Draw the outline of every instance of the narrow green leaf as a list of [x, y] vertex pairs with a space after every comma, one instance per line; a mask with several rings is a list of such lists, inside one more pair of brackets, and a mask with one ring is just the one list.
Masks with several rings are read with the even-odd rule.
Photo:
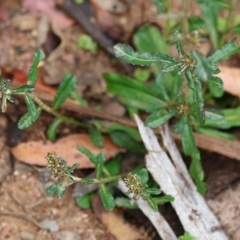
[[220, 61], [229, 59], [231, 56], [239, 52], [240, 50], [240, 45], [237, 45], [236, 43], [236, 39], [233, 39], [231, 42], [226, 44], [221, 48], [214, 53], [209, 57], [208, 56], [208, 60], [215, 64], [219, 63]]
[[57, 130], [59, 126], [62, 122], [62, 120], [60, 119], [55, 119], [48, 128], [47, 133], [47, 139], [51, 140], [52, 141], [56, 140], [56, 138]]
[[223, 119], [224, 117], [223, 112], [220, 111], [215, 109], [205, 109], [205, 115], [206, 119], [208, 119], [214, 121], [219, 121]]
[[173, 128], [173, 132], [178, 134], [182, 132], [186, 123], [187, 119], [187, 116], [182, 116], [174, 126]]
[[84, 106], [88, 106], [88, 102], [84, 99], [83, 99], [79, 93], [78, 93], [76, 89], [71, 93], [70, 97], [77, 101], [80, 105]]
[[103, 168], [105, 160], [105, 156], [103, 152], [100, 152], [96, 157], [96, 162], [95, 166], [96, 178], [99, 179], [101, 178], [103, 170]]
[[222, 88], [223, 87], [223, 83], [222, 79], [221, 79], [218, 77], [213, 77], [209, 79], [208, 83], [211, 87], [218, 88]]
[[164, 113], [163, 111], [159, 112], [156, 112], [152, 113], [148, 118], [147, 116], [146, 122], [145, 120], [146, 125], [152, 128], [154, 128], [158, 127], [162, 125], [167, 121], [173, 117], [175, 114], [176, 116], [177, 111], [168, 112]]
[[186, 155], [191, 156], [191, 155], [196, 149], [196, 144], [192, 133], [192, 129], [191, 125], [187, 122], [186, 122], [183, 127], [183, 128], [181, 132], [181, 139], [184, 152]]
[[28, 80], [27, 84], [30, 85], [34, 86], [35, 83], [37, 79], [38, 75], [37, 76], [38, 65], [41, 60], [45, 58], [45, 55], [43, 51], [41, 50], [39, 50], [35, 52], [35, 58], [33, 64], [30, 68], [28, 76]]
[[211, 7], [207, 4], [202, 3], [204, 4], [199, 3], [201, 4], [201, 9], [204, 16], [204, 18], [206, 25], [208, 29], [208, 32], [210, 36], [211, 41], [215, 50], [216, 48], [217, 50], [219, 42], [218, 44], [218, 42], [219, 36], [217, 28], [217, 24], [218, 8], [214, 7]]
[[192, 160], [189, 171], [190, 171], [190, 174], [194, 180], [195, 180], [198, 192], [203, 195], [206, 193], [206, 185], [203, 181], [204, 177], [204, 172], [201, 163], [200, 158], [200, 154], [198, 150], [197, 149], [194, 151], [192, 151], [191, 158], [192, 156]]
[[77, 206], [81, 208], [82, 209], [90, 209], [91, 207], [91, 196], [93, 195], [92, 191], [91, 193], [88, 193], [80, 197], [78, 197], [75, 199], [76, 201]]
[[110, 133], [117, 130], [120, 130], [127, 133], [128, 134], [135, 140], [139, 142], [141, 141], [141, 137], [138, 130], [124, 125], [122, 124], [117, 123], [114, 123], [110, 124], [107, 128], [107, 132]]
[[85, 184], [93, 184], [98, 182], [94, 179], [92, 178], [83, 178], [82, 177], [81, 182], [78, 183]]
[[138, 209], [137, 203], [135, 202], [131, 203], [130, 200], [130, 199], [123, 197], [118, 197], [115, 199], [115, 203], [117, 207], [121, 207], [127, 209]]
[[148, 171], [144, 168], [141, 169], [141, 170], [137, 172], [138, 177], [141, 182], [146, 183], [147, 183], [149, 178], [148, 173]]
[[122, 148], [128, 149], [129, 150], [133, 152], [142, 153], [146, 153], [146, 150], [144, 146], [140, 143], [134, 140], [130, 135], [125, 132], [121, 131], [118, 130], [118, 131], [111, 132], [110, 135], [111, 140], [118, 146]]
[[161, 192], [162, 191], [158, 188], [146, 188], [145, 191], [151, 195], [159, 195]]
[[116, 44], [114, 47], [114, 52], [116, 57], [128, 63], [135, 64], [143, 66], [151, 65], [150, 64], [155, 62], [170, 63], [175, 63], [176, 61], [175, 59], [167, 55], [159, 53], [143, 53], [139, 54], [133, 51], [133, 50], [131, 47], [124, 44]]
[[166, 101], [169, 100], [168, 91], [168, 90], [167, 86], [166, 81], [163, 74], [161, 73], [159, 73], [156, 78], [156, 83], [161, 92], [161, 93], [163, 97], [165, 101], [166, 99]]
[[74, 90], [76, 86], [77, 81], [75, 76], [71, 75], [66, 77], [65, 77], [63, 81], [61, 83], [57, 91], [53, 101], [52, 106], [54, 110], [58, 110], [65, 101], [71, 94]]
[[208, 84], [210, 93], [211, 93], [213, 97], [217, 98], [221, 98], [223, 96], [224, 92], [223, 88], [216, 87], [211, 85], [212, 84]]
[[31, 97], [30, 97], [27, 95], [25, 95], [24, 98], [27, 106], [28, 112], [33, 118], [37, 115], [37, 110], [34, 102]]
[[89, 136], [92, 142], [95, 146], [100, 148], [104, 147], [104, 139], [102, 134], [100, 130], [96, 128], [90, 128], [89, 132]]
[[147, 197], [145, 197], [147, 198], [143, 200], [146, 200], [153, 211], [157, 212], [158, 211], [158, 207], [154, 199], [155, 198], [153, 198], [149, 196]]
[[154, 197], [154, 199], [157, 205], [160, 205], [165, 204], [165, 203], [174, 201], [174, 197], [173, 197], [170, 195], [164, 195], [166, 196], [158, 197]]
[[101, 199], [105, 208], [110, 211], [112, 211], [113, 210], [115, 206], [115, 202], [113, 197], [108, 188], [106, 185], [102, 184], [100, 187], [100, 191], [99, 191]]
[[198, 52], [197, 51], [193, 51], [192, 54], [193, 57], [196, 61], [196, 71], [199, 78], [201, 80], [205, 82], [209, 80], [211, 77], [213, 73], [212, 66], [208, 59], [206, 58]]
[[18, 122], [18, 128], [22, 130], [27, 128], [35, 122], [39, 117], [41, 113], [41, 108], [38, 108], [37, 111], [36, 116], [35, 114], [34, 118], [30, 112], [28, 112], [22, 116]]
[[77, 149], [79, 151], [86, 155], [93, 164], [96, 164], [97, 160], [96, 161], [96, 157], [91, 151], [84, 147], [80, 146], [78, 146]]
[[199, 127], [195, 129], [197, 132], [207, 135], [216, 137], [229, 140], [237, 140], [237, 137], [231, 134], [224, 132], [222, 132], [218, 130], [208, 128], [204, 127]]
[[30, 92], [31, 92], [35, 89], [34, 86], [28, 85], [24, 85], [13, 89], [12, 90], [13, 95], [15, 93]]

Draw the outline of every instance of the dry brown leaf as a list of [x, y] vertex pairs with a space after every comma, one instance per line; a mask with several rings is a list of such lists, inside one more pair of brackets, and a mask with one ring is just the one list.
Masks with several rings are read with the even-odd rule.
[[67, 161], [68, 165], [70, 166], [76, 163], [80, 164], [79, 168], [90, 168], [94, 166], [85, 155], [80, 152], [76, 149], [79, 146], [85, 147], [95, 154], [99, 153], [101, 150], [105, 155], [107, 159], [113, 157], [117, 154], [126, 150], [121, 149], [114, 145], [112, 141], [107, 137], [104, 138], [105, 142], [104, 148], [98, 148], [93, 145], [87, 134], [73, 134], [66, 137], [64, 137], [53, 143], [47, 140], [45, 141], [33, 141], [22, 143], [15, 147], [10, 149], [14, 156], [20, 161], [30, 164], [45, 166], [47, 162], [45, 158], [48, 152], [55, 152], [57, 156], [62, 158]]
[[223, 80], [223, 87], [225, 91], [233, 95], [240, 97], [240, 69], [238, 68], [233, 68], [225, 66], [221, 66], [219, 67], [221, 71], [217, 76]]

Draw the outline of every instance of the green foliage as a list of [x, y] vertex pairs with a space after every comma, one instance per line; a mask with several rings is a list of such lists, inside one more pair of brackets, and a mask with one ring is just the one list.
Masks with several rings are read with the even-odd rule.
[[136, 69], [134, 72], [134, 77], [138, 80], [142, 82], [146, 82], [149, 78], [151, 74], [149, 70], [145, 69], [137, 68]]
[[127, 209], [138, 209], [138, 207], [136, 203], [135, 202], [133, 203], [130, 202], [129, 198], [121, 197], [117, 197], [115, 200], [115, 204], [117, 207], [121, 207]]
[[56, 140], [56, 138], [57, 130], [59, 126], [62, 122], [62, 120], [60, 119], [55, 119], [48, 128], [47, 133], [47, 138], [52, 141]]
[[63, 197], [66, 190], [66, 186], [63, 183], [59, 182], [59, 183], [52, 185], [51, 186], [47, 188], [46, 193], [47, 195], [51, 196], [56, 195], [60, 198], [62, 198]]
[[82, 209], [90, 209], [91, 207], [91, 197], [93, 194], [94, 193], [89, 193], [84, 195], [80, 197], [78, 197], [76, 198], [76, 202], [77, 206], [81, 208]]
[[42, 110], [40, 109], [42, 108], [38, 108], [35, 115], [34, 116], [29, 112], [28, 112], [21, 117], [18, 122], [18, 128], [22, 130], [27, 128], [33, 124], [40, 116]]
[[76, 87], [77, 81], [75, 76], [71, 75], [66, 75], [60, 85], [57, 91], [53, 101], [52, 106], [54, 110], [58, 110], [62, 105], [68, 97], [69, 97]]
[[98, 46], [97, 45], [89, 35], [85, 34], [81, 34], [78, 38], [77, 40], [77, 44], [78, 48], [86, 50], [92, 53], [92, 54], [96, 54], [98, 50]]
[[189, 232], [185, 232], [184, 235], [179, 237], [178, 240], [198, 240], [196, 238], [191, 235], [190, 234]]
[[115, 206], [115, 202], [113, 197], [109, 190], [109, 189], [105, 184], [101, 184], [99, 192], [100, 194], [101, 199], [105, 208], [110, 211], [112, 211], [113, 210]]
[[31, 98], [27, 95], [24, 96], [25, 100], [25, 104], [26, 103], [29, 115], [33, 117], [34, 118], [37, 114], [37, 110], [35, 104]]
[[89, 136], [91, 140], [94, 145], [100, 148], [104, 147], [104, 139], [102, 134], [100, 130], [96, 128], [92, 127], [91, 129], [90, 127]]
[[38, 50], [35, 54], [35, 58], [33, 64], [30, 69], [29, 72], [28, 76], [28, 80], [27, 84], [33, 86], [35, 83], [38, 77], [37, 70], [38, 72], [38, 64], [39, 64], [41, 60], [45, 58], [45, 55], [43, 51], [42, 50]]

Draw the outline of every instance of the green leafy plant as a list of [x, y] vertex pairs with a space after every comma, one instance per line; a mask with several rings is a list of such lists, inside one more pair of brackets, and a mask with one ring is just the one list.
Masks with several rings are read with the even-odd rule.
[[[122, 44], [118, 44], [114, 46], [114, 50], [116, 57], [128, 63], [136, 65], [146, 66], [155, 63], [161, 63], [160, 73], [156, 75], [156, 80], [152, 87], [148, 87], [130, 78], [115, 74], [105, 74], [104, 76], [108, 83], [108, 91], [113, 94], [117, 95], [124, 104], [146, 111], [150, 113], [146, 120], [146, 125], [153, 128], [159, 127], [167, 121], [174, 117], [178, 120], [173, 129], [174, 132], [180, 134], [184, 153], [192, 158], [192, 162], [190, 168], [190, 173], [196, 182], [198, 191], [204, 195], [206, 188], [204, 181], [204, 174], [200, 160], [200, 154], [195, 142], [193, 135], [193, 128], [199, 129], [208, 121], [219, 121], [223, 119], [222, 113], [215, 110], [208, 109], [204, 109], [204, 102], [202, 94], [202, 83], [206, 82], [213, 87], [222, 87], [222, 80], [212, 75], [220, 71], [217, 66], [220, 61], [225, 60], [240, 50], [240, 46], [236, 45], [235, 40], [225, 45], [210, 56], [206, 58], [197, 51], [192, 51], [190, 54], [185, 52], [180, 42], [181, 35], [177, 30], [174, 34], [174, 41], [179, 55], [179, 59], [173, 58], [169, 55], [157, 52], [147, 52], [137, 53], [129, 46]], [[163, 74], [172, 72], [170, 84]]]

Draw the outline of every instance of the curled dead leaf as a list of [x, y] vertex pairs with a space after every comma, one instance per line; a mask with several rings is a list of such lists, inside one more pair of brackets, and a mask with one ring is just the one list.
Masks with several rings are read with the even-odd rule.
[[63, 158], [68, 164], [70, 166], [76, 163], [80, 164], [79, 168], [90, 168], [94, 167], [94, 166], [87, 157], [76, 149], [79, 145], [90, 150], [94, 154], [98, 154], [101, 150], [105, 155], [107, 159], [111, 158], [121, 152], [124, 152], [125, 150], [120, 148], [113, 144], [113, 143], [108, 137], [104, 137], [105, 144], [103, 148], [99, 148], [94, 146], [91, 141], [87, 134], [73, 134], [67, 136], [60, 139], [54, 143], [48, 140], [44, 141], [31, 141], [17, 145], [16, 147], [10, 149], [13, 155], [20, 161], [30, 164], [44, 166], [48, 163], [45, 158], [48, 152], [55, 152], [57, 156]]

